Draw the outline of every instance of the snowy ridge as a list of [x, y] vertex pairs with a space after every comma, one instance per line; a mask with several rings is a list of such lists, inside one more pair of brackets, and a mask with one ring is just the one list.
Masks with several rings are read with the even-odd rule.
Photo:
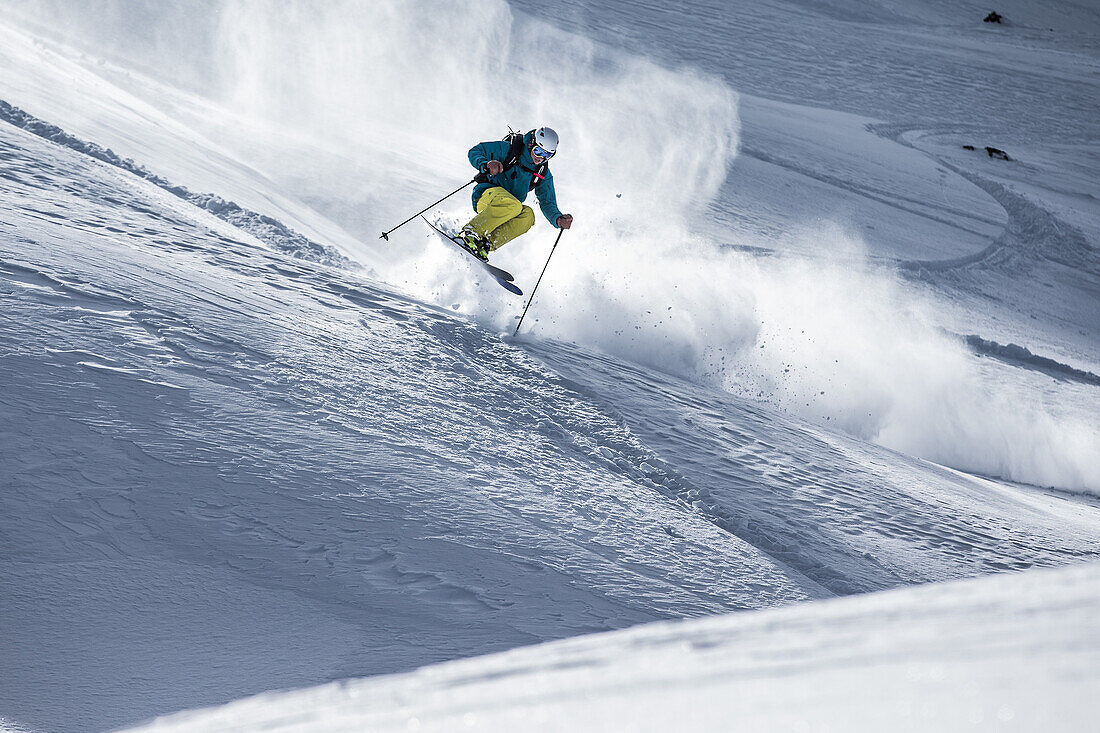
[[1015, 730], [1078, 731], [1088, 728], [1094, 716], [1090, 700], [1100, 682], [1100, 616], [1100, 564], [988, 578], [807, 605], [677, 623], [662, 623], [521, 649], [497, 655], [427, 667], [412, 674], [334, 684], [303, 691], [262, 695], [217, 709], [170, 716], [130, 731], [167, 733], [198, 730], [300, 732], [503, 730], [722, 730], [919, 731]]
[[1088, 371], [1078, 369], [1049, 358], [1034, 354], [1026, 347], [1015, 344], [1000, 344], [972, 334], [965, 337], [965, 341], [975, 352], [997, 358], [1009, 363], [1023, 366], [1034, 369], [1058, 378], [1077, 380], [1086, 384], [1100, 386], [1100, 376]]
[[0, 99], [0, 119], [22, 129], [131, 173], [202, 209], [252, 235], [281, 252], [304, 260], [341, 268], [357, 270], [363, 267], [339, 253], [334, 247], [317, 243], [292, 230], [273, 218], [243, 208], [214, 194], [196, 194], [155, 174], [128, 158], [122, 158], [110, 150], [67, 134], [60, 128], [38, 119]]

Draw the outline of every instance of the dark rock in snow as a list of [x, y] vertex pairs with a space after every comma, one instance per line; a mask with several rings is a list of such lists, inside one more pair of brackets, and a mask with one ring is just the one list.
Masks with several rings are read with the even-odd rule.
[[[996, 158], [1007, 161], [1012, 161], [1013, 159], [1004, 151], [995, 147], [985, 146], [984, 149], [990, 158]], [[969, 151], [975, 151], [977, 148], [973, 145], [963, 145], [962, 148]]]

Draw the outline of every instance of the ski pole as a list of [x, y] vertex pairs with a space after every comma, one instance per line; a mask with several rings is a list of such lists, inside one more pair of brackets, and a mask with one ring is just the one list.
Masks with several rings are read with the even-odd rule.
[[514, 332], [513, 337], [517, 335], [526, 314], [530, 306], [533, 301], [534, 295], [545, 273], [551, 258], [565, 230], [561, 229], [555, 241], [550, 254], [548, 257], [541, 274], [532, 290], [531, 295]]
[[477, 181], [477, 177], [469, 181], [459, 188], [430, 205], [421, 211], [413, 215], [401, 223], [389, 230], [382, 233], [380, 238], [389, 241], [389, 234], [390, 234], [430, 209], [464, 189], [468, 186]]

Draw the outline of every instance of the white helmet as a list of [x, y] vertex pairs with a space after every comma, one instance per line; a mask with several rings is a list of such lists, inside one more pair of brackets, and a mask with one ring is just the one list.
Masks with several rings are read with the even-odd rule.
[[559, 141], [557, 133], [551, 127], [540, 127], [533, 131], [533, 144], [539, 146], [544, 150], [551, 154], [555, 153]]

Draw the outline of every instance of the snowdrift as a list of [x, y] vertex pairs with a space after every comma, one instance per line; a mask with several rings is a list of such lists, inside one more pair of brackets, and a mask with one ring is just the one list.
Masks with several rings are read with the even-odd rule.
[[1093, 720], [1092, 698], [1100, 682], [1100, 564], [1010, 575], [758, 612], [675, 623], [654, 624], [424, 668], [412, 674], [332, 684], [304, 691], [263, 695], [213, 710], [179, 714], [133, 730], [166, 733], [204, 730], [337, 733], [359, 731], [571, 731], [770, 730], [857, 731], [1085, 730]]

